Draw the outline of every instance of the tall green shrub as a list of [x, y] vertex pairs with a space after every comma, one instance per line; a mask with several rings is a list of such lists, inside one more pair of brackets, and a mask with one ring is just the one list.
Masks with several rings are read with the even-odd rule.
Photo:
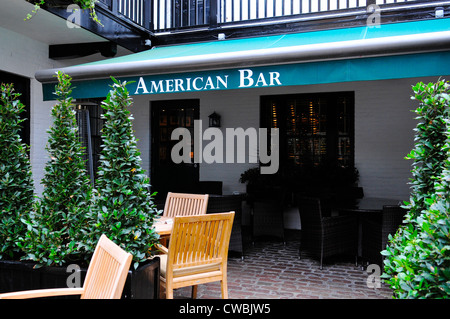
[[113, 78], [114, 83], [106, 99], [102, 104], [105, 111], [103, 117], [105, 121], [102, 133], [102, 139], [103, 143], [98, 171], [98, 178], [96, 182], [96, 203], [93, 209], [92, 235], [91, 247], [93, 247], [101, 234], [105, 234], [111, 239], [122, 246], [125, 250], [133, 254], [134, 266], [137, 267], [140, 263], [145, 261], [150, 254], [150, 249], [157, 241], [159, 237], [153, 228], [153, 222], [157, 212], [156, 207], [153, 203], [152, 195], [149, 191], [149, 180], [141, 166], [141, 160], [132, 126], [132, 117], [128, 109], [131, 105], [132, 101], [126, 88], [126, 83], [121, 83]]
[[20, 220], [23, 216], [28, 215], [32, 208], [34, 197], [34, 189], [31, 170], [31, 165], [27, 152], [28, 146], [21, 142], [20, 136], [21, 124], [22, 120], [19, 115], [24, 111], [24, 106], [19, 99], [20, 94], [14, 92], [13, 84], [1, 84], [0, 89], [0, 198], [0, 259], [15, 259], [20, 257], [20, 249], [18, 245], [19, 239], [25, 235], [26, 231], [26, 227]]
[[450, 199], [449, 175], [450, 163], [450, 148], [449, 139], [450, 133], [449, 110], [450, 98], [449, 94], [450, 86], [445, 80], [426, 85], [421, 82], [413, 87], [414, 93], [413, 99], [419, 101], [419, 106], [416, 111], [419, 122], [415, 130], [415, 147], [406, 158], [413, 160], [410, 203], [406, 206], [409, 210], [404, 224], [391, 239], [390, 243], [382, 253], [386, 256], [385, 263], [385, 277], [393, 290], [395, 298], [448, 298], [450, 294], [450, 239], [449, 235], [450, 223], [449, 219]]
[[46, 149], [51, 157], [45, 167], [45, 175], [42, 181], [44, 188], [41, 198], [37, 202], [35, 211], [26, 221], [29, 230], [23, 244], [23, 248], [26, 253], [25, 259], [30, 259], [42, 265], [60, 265], [84, 258], [83, 246], [79, 244], [84, 240], [81, 236], [86, 225], [91, 202], [92, 188], [86, 171], [82, 145], [79, 139], [75, 112], [71, 96], [71, 77], [58, 71], [57, 77], [58, 81], [56, 88], [57, 102], [51, 112], [53, 123], [48, 132], [49, 137]]

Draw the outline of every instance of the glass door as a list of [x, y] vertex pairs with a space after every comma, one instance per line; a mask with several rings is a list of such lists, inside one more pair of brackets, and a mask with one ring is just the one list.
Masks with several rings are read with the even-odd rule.
[[[170, 101], [159, 101], [151, 102], [152, 114], [152, 140], [151, 151], [152, 155], [151, 172], [151, 179], [152, 191], [158, 192], [157, 198], [165, 198], [168, 192], [174, 192], [195, 193], [199, 179], [199, 164], [194, 163], [193, 157], [194, 147], [193, 139], [194, 137], [194, 120], [199, 119], [199, 100], [172, 100]], [[185, 128], [190, 132], [191, 140], [190, 144], [191, 150], [189, 155], [191, 162], [174, 163], [171, 157], [172, 148], [180, 141], [171, 139], [172, 132], [177, 128]]]

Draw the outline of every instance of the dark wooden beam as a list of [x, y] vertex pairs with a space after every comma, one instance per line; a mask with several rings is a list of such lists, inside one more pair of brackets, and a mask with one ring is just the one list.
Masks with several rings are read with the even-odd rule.
[[55, 60], [70, 59], [88, 56], [93, 54], [100, 53], [105, 57], [114, 57], [117, 53], [117, 44], [112, 42], [96, 42], [92, 43], [83, 43], [69, 44], [49, 45], [49, 58]]
[[[96, 6], [96, 11], [98, 18], [102, 24], [102, 26], [91, 19], [88, 10], [80, 10], [81, 16], [79, 20], [81, 29], [83, 28], [133, 52], [138, 52], [150, 49], [149, 45], [146, 45], [145, 41], [152, 38], [152, 32], [129, 21], [100, 6]], [[44, 9], [64, 19], [71, 19], [72, 12], [67, 12], [67, 8], [45, 6]]]

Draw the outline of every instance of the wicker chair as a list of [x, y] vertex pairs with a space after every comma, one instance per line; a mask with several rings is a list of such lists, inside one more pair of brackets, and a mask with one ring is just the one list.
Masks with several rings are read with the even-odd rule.
[[265, 236], [276, 237], [280, 238], [285, 245], [284, 222], [284, 217], [283, 212], [287, 191], [283, 188], [275, 188], [270, 190], [265, 189], [261, 190], [257, 190], [248, 195], [247, 202], [250, 207], [251, 213], [252, 243], [254, 244], [256, 238]]
[[321, 199], [301, 196], [297, 197], [301, 224], [300, 259], [303, 249], [320, 258], [320, 269], [323, 269], [323, 260], [329, 256], [347, 254], [356, 256], [357, 252], [357, 226], [356, 219], [352, 216], [322, 217]]
[[235, 215], [232, 230], [229, 246], [229, 250], [232, 251], [238, 252], [241, 254], [241, 258], [244, 259], [243, 243], [242, 228], [242, 196], [238, 195], [222, 195], [220, 196], [210, 195], [208, 202], [207, 214], [234, 211]]
[[260, 199], [253, 201], [251, 205], [252, 213], [252, 241], [254, 242], [256, 237], [266, 236], [279, 237], [285, 245], [284, 225], [283, 206], [283, 201], [277, 198], [268, 198], [266, 199]]
[[362, 222], [362, 256], [364, 261], [369, 264], [373, 263], [382, 266], [383, 262], [383, 257], [380, 252], [385, 249], [388, 243], [388, 238], [389, 234], [394, 235], [399, 227], [401, 225], [407, 211], [399, 206], [395, 205], [385, 205], [382, 212], [379, 216], [373, 217], [373, 215], [364, 218]]

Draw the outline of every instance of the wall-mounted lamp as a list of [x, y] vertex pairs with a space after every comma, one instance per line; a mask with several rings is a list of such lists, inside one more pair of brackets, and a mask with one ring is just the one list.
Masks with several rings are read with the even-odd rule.
[[221, 116], [215, 112], [214, 112], [210, 115], [209, 116], [209, 127], [220, 127], [221, 125]]
[[439, 7], [435, 8], [435, 17], [438, 18], [443, 18], [445, 14], [444, 8], [442, 7]]

